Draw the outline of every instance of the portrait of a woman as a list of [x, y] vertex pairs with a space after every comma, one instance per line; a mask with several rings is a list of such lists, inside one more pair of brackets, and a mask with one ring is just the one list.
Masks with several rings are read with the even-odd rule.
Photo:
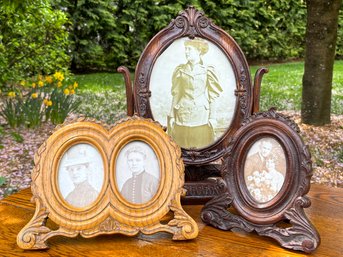
[[188, 40], [184, 42], [186, 63], [178, 65], [175, 69], [172, 76], [172, 86], [171, 90], [172, 98], [172, 104], [170, 112], [168, 116], [168, 132], [179, 145], [184, 148], [201, 148], [213, 143], [215, 136], [214, 130], [216, 127], [216, 103], [215, 99], [218, 98], [223, 90], [220, 84], [214, 67], [203, 62], [203, 57], [208, 51], [209, 47], [207, 42], [199, 38]]

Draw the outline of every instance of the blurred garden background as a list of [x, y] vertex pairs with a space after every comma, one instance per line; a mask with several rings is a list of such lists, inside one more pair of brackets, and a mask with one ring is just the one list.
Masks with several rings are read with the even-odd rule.
[[262, 83], [261, 98], [261, 111], [267, 110], [271, 107], [275, 107], [281, 112], [295, 120], [300, 127], [305, 143], [309, 145], [312, 155], [314, 171], [312, 182], [343, 188], [343, 9], [342, 5], [339, 14], [336, 49], [331, 94], [331, 123], [321, 126], [306, 125], [301, 122], [302, 82], [304, 71], [305, 39], [307, 11], [305, 1], [293, 0], [272, 0], [268, 1], [236, 0], [221, 1], [201, 0], [188, 1], [118, 0], [4, 0], [0, 7], [0, 198], [30, 186], [34, 152], [49, 136], [57, 125], [79, 116], [84, 116], [96, 119], [108, 124], [112, 124], [126, 115], [126, 104], [124, 80], [121, 74], [116, 73], [116, 68], [122, 65], [128, 66], [134, 77], [135, 66], [144, 48], [151, 38], [190, 4], [201, 10], [219, 26], [228, 32], [241, 47], [250, 64], [252, 77], [259, 66], [268, 67], [270, 72], [264, 76]]

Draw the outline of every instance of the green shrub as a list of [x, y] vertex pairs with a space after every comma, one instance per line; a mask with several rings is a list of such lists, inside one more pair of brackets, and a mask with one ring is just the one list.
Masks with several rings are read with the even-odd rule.
[[68, 27], [71, 34], [72, 47], [73, 69], [94, 70], [113, 70], [120, 65], [124, 65], [134, 68], [142, 51], [150, 39], [160, 30], [168, 25], [178, 14], [189, 5], [193, 5], [198, 9], [204, 11], [207, 16], [231, 35], [242, 48], [248, 59], [265, 59], [272, 60], [302, 57], [304, 50], [304, 41], [306, 18], [306, 10], [305, 1], [289, 0], [256, 1], [250, 0], [239, 1], [233, 0], [224, 1], [212, 0], [190, 0], [174, 1], [164, 0], [160, 1], [148, 0], [113, 0], [109, 1], [101, 0], [89, 0], [85, 1], [54, 1], [57, 10], [65, 9], [72, 24]]
[[68, 33], [65, 26], [68, 21], [63, 11], [51, 9], [49, 1], [41, 0], [33, 1], [16, 1], [11, 5], [10, 1], [6, 1], [5, 4], [0, 4], [0, 90], [5, 90], [14, 86], [20, 81], [36, 74], [50, 74], [57, 70], [65, 70], [69, 67], [70, 59], [67, 53], [69, 44]]

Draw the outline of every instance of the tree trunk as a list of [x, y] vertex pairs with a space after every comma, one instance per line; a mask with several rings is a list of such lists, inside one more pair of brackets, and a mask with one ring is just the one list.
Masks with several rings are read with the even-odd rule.
[[331, 103], [331, 95], [333, 71], [337, 33], [339, 11], [342, 0], [307, 0], [307, 21], [305, 55], [305, 67], [303, 79], [302, 106], [301, 114], [303, 123], [317, 125], [322, 125], [330, 123]]

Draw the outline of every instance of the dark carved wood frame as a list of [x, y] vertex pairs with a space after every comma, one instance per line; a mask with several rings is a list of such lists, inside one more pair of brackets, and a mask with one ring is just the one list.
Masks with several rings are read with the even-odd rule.
[[156, 60], [175, 40], [184, 37], [188, 37], [192, 39], [198, 37], [205, 39], [213, 43], [222, 50], [223, 54], [228, 58], [233, 68], [236, 80], [236, 99], [235, 113], [230, 127], [227, 131], [217, 142], [202, 149], [183, 149], [183, 159], [186, 164], [204, 164], [215, 160], [221, 157], [225, 148], [227, 140], [239, 126], [242, 120], [251, 114], [253, 102], [249, 68], [243, 53], [234, 40], [223, 30], [213, 24], [203, 13], [195, 10], [192, 6], [184, 11], [164, 29], [159, 32], [149, 43], [143, 52], [137, 65], [135, 76], [134, 89], [134, 98], [136, 110], [139, 116], [149, 118], [153, 118], [149, 99], [151, 92], [149, 87], [151, 74]]
[[264, 74], [269, 71], [265, 68], [261, 68], [257, 70], [254, 80], [254, 84], [251, 83], [249, 68], [244, 55], [235, 41], [223, 30], [212, 23], [203, 13], [198, 11], [194, 7], [190, 7], [183, 11], [165, 28], [160, 31], [148, 44], [142, 54], [136, 68], [134, 86], [133, 90], [129, 71], [126, 67], [122, 66], [118, 68], [118, 72], [123, 73], [126, 87], [127, 109], [127, 115], [131, 116], [135, 113], [139, 116], [153, 119], [149, 100], [151, 93], [149, 87], [150, 77], [154, 64], [159, 56], [176, 40], [183, 37], [190, 37], [188, 38], [200, 37], [210, 41], [220, 48], [231, 64], [236, 78], [236, 100], [235, 113], [230, 126], [222, 137], [212, 145], [202, 149], [182, 149], [182, 153], [183, 159], [186, 165], [186, 179], [185, 187], [187, 190], [187, 203], [204, 203], [218, 193], [218, 180], [206, 180], [209, 176], [219, 177], [219, 173], [220, 165], [204, 165], [220, 158], [224, 154], [224, 150], [237, 129], [241, 126], [241, 122], [252, 114], [259, 111], [259, 100], [261, 81]]
[[[296, 124], [278, 113], [272, 109], [267, 112], [255, 114], [243, 122], [243, 126], [239, 129], [228, 148], [224, 158], [225, 164], [221, 174], [223, 178], [221, 192], [218, 196], [207, 202], [202, 211], [201, 216], [204, 222], [220, 229], [227, 230], [238, 228], [248, 232], [256, 231], [260, 235], [267, 236], [276, 239], [283, 247], [308, 252], [314, 251], [320, 243], [320, 237], [315, 228], [307, 218], [303, 209], [310, 206], [310, 200], [305, 196], [309, 190], [312, 173], [311, 158], [309, 151], [298, 134], [299, 130]], [[244, 178], [244, 166], [248, 150], [256, 141], [265, 137], [270, 137], [278, 141], [284, 150], [287, 166], [284, 184], [279, 193], [271, 200], [265, 203], [259, 203], [249, 194]], [[232, 214], [227, 208], [232, 205], [239, 215]], [[290, 223], [288, 227], [280, 224], [283, 220]]]

